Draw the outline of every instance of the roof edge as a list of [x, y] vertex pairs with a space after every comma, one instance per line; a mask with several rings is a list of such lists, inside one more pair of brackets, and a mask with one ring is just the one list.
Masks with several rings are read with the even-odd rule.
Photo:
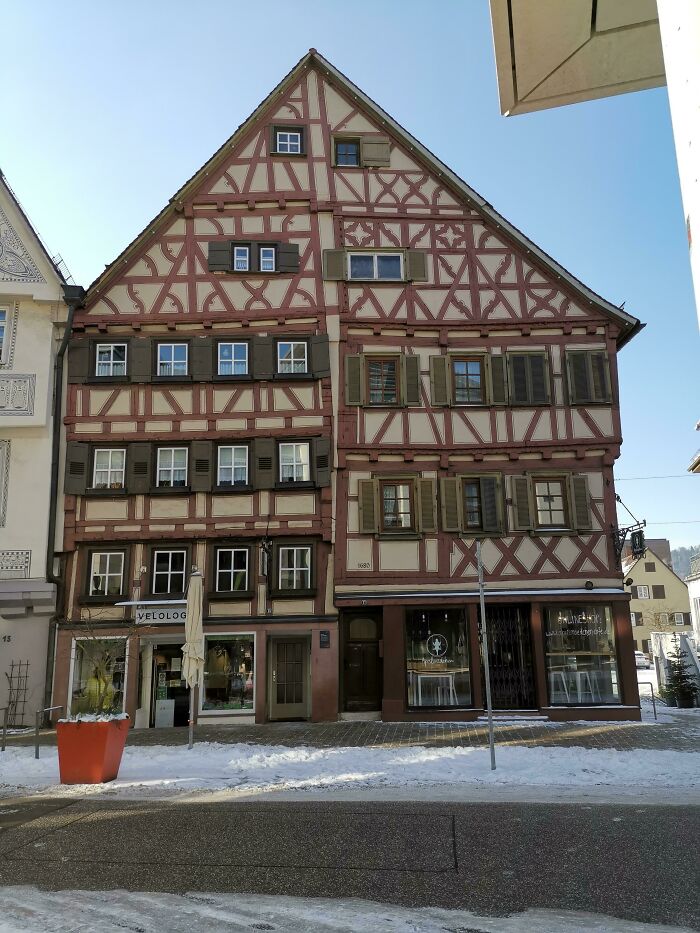
[[17, 196], [1, 169], [0, 170], [0, 183], [4, 187], [13, 203], [32, 234], [44, 257], [58, 278], [59, 283], [66, 284], [66, 279], [60, 269], [54, 261], [43, 241], [29, 218]]

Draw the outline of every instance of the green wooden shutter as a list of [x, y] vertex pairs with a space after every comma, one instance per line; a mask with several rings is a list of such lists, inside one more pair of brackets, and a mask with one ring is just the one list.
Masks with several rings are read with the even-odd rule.
[[190, 371], [194, 381], [206, 382], [211, 381], [213, 373], [213, 342], [211, 337], [196, 337], [191, 341], [189, 350], [190, 360]]
[[590, 530], [592, 526], [587, 477], [584, 475], [575, 475], [569, 477], [570, 512], [572, 517], [572, 526], [579, 530]]
[[358, 489], [359, 529], [361, 534], [375, 534], [378, 530], [377, 484], [376, 480], [358, 480]]
[[325, 280], [338, 281], [346, 280], [347, 270], [346, 250], [341, 249], [327, 249], [323, 251], [323, 277]]
[[230, 241], [219, 241], [217, 242], [209, 242], [208, 247], [208, 270], [214, 272], [227, 272], [231, 270], [232, 248]]
[[445, 356], [437, 355], [430, 356], [430, 373], [431, 401], [433, 406], [448, 406], [450, 403], [450, 383], [449, 358]]
[[152, 448], [149, 443], [135, 443], [129, 445], [127, 453], [127, 491], [131, 494], [147, 494], [155, 483], [152, 481], [151, 474]]
[[386, 137], [364, 137], [360, 139], [361, 159], [362, 166], [375, 167], [390, 166], [390, 153], [391, 149], [390, 140]]
[[487, 475], [479, 477], [480, 487], [482, 518], [482, 529], [484, 533], [497, 533], [501, 531], [500, 484], [498, 476]]
[[549, 381], [547, 357], [543, 354], [529, 354], [527, 357], [529, 368], [530, 398], [530, 402], [535, 405], [548, 403], [549, 399]]
[[533, 519], [530, 504], [530, 479], [526, 476], [513, 476], [511, 479], [511, 484], [513, 507], [514, 530], [531, 530], [533, 527]]
[[567, 355], [567, 378], [569, 401], [572, 405], [592, 401], [591, 387], [588, 369], [588, 359], [585, 351], [569, 351]]
[[416, 498], [418, 505], [417, 511], [418, 525], [418, 529], [424, 533], [433, 533], [437, 531], [436, 507], [437, 494], [436, 489], [436, 483], [434, 479], [425, 479], [421, 478], [416, 480], [417, 492]]
[[313, 439], [313, 450], [315, 477], [316, 486], [321, 487], [329, 486], [331, 481], [331, 454], [330, 439], [327, 437]]
[[150, 339], [146, 338], [136, 338], [130, 341], [128, 353], [128, 371], [132, 382], [139, 383], [147, 382], [151, 380], [152, 363], [152, 344]]
[[609, 402], [611, 399], [609, 366], [607, 353], [603, 351], [592, 351], [590, 356], [593, 396], [594, 400], [598, 402]]
[[253, 484], [256, 489], [269, 489], [274, 488], [276, 481], [276, 443], [273, 437], [260, 437], [255, 439], [253, 443], [254, 461], [254, 469]]
[[71, 441], [66, 444], [66, 453], [64, 487], [65, 493], [71, 495], [83, 495], [91, 480], [89, 476], [90, 456], [90, 445], [82, 442]]
[[358, 354], [345, 356], [345, 404], [349, 406], [354, 405], [363, 405], [363, 392], [363, 357]]
[[310, 347], [311, 368], [314, 378], [320, 378], [331, 376], [329, 354], [329, 339], [327, 334], [311, 335], [309, 343]]
[[511, 404], [527, 404], [529, 401], [528, 384], [528, 369], [527, 356], [524, 354], [508, 354], [509, 381], [510, 399]]
[[192, 442], [189, 452], [189, 485], [194, 492], [206, 492], [211, 490], [212, 486], [213, 454], [213, 444], [209, 441], [200, 440]]
[[459, 478], [441, 478], [440, 483], [441, 513], [443, 530], [450, 532], [460, 532], [460, 493], [461, 483]]
[[277, 244], [276, 256], [277, 260], [277, 268], [280, 273], [298, 273], [300, 269], [300, 262], [299, 245], [295, 243], [283, 243], [281, 242]]
[[401, 375], [402, 387], [401, 398], [402, 404], [409, 406], [421, 406], [420, 356], [416, 355], [402, 355], [401, 360]]
[[276, 371], [275, 350], [276, 345], [274, 339], [270, 336], [254, 336], [251, 342], [252, 356], [251, 367], [253, 378], [258, 379], [270, 379]]
[[405, 252], [405, 277], [407, 281], [419, 281], [424, 282], [428, 280], [427, 269], [427, 254], [425, 250], [407, 249]]
[[495, 405], [503, 405], [507, 404], [507, 393], [506, 372], [505, 357], [502, 355], [493, 355], [487, 358], [490, 368], [491, 399], [491, 403]]
[[71, 339], [68, 345], [67, 358], [67, 379], [68, 383], [84, 383], [90, 375], [95, 375], [90, 371], [91, 355], [91, 345], [89, 339]]

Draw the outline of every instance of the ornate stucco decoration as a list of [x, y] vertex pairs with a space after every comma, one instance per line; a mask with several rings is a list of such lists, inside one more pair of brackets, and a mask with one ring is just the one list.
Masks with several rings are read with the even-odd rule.
[[0, 206], [0, 281], [42, 283], [46, 281], [21, 240], [10, 223], [8, 218]]
[[30, 576], [31, 550], [0, 550], [0, 579], [28, 579]]
[[9, 475], [11, 448], [11, 442], [8, 440], [0, 440], [0, 527], [4, 527], [6, 522], [9, 485]]
[[34, 375], [7, 374], [9, 375], [0, 375], [0, 415], [32, 415], [34, 411], [35, 379]]

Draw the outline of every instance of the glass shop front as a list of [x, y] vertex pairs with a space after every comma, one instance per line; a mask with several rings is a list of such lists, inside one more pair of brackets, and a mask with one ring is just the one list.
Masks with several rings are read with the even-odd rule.
[[580, 606], [576, 607], [550, 607], [546, 609], [544, 621], [545, 655], [549, 699], [551, 706], [612, 705], [621, 703], [617, 659], [616, 642], [611, 610], [609, 606]]
[[201, 702], [201, 711], [209, 713], [254, 712], [254, 652], [255, 638], [253, 634], [231, 634], [229, 635], [206, 635], [205, 640], [205, 661]]
[[427, 609], [408, 613], [406, 637], [406, 671], [409, 709], [470, 707], [472, 703], [467, 622], [465, 611], [461, 610], [437, 610]]

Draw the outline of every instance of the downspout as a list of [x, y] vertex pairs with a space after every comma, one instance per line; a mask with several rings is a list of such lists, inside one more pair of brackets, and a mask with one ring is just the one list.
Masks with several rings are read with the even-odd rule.
[[64, 300], [68, 306], [68, 314], [61, 342], [57, 352], [54, 368], [53, 405], [53, 423], [48, 532], [46, 558], [46, 581], [55, 584], [57, 588], [56, 610], [51, 617], [49, 624], [44, 701], [45, 708], [51, 706], [57, 625], [64, 594], [61, 574], [54, 573], [56, 520], [62, 427], [64, 358], [71, 332], [75, 310], [82, 305], [86, 294], [84, 287], [63, 283]]

